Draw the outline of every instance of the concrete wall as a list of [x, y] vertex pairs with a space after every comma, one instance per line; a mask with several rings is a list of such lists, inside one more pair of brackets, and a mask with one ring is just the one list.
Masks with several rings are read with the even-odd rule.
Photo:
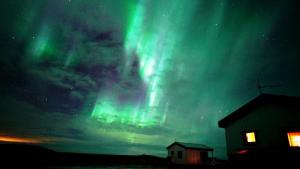
[[[275, 105], [269, 104], [260, 107], [252, 111], [253, 112], [234, 122], [226, 128], [225, 132], [227, 145], [227, 151], [229, 155], [233, 154], [242, 149], [253, 148], [276, 147], [284, 147], [288, 146], [286, 131], [288, 129], [300, 127], [300, 111], [299, 106], [291, 105]], [[255, 145], [248, 146], [244, 144], [242, 134], [243, 131], [250, 131], [252, 130], [256, 131], [257, 144]]]

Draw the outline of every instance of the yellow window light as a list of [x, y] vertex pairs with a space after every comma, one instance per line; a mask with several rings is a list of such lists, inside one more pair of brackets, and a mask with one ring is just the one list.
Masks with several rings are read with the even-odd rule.
[[256, 142], [255, 132], [247, 132], [246, 135], [246, 140], [248, 143], [252, 143]]
[[287, 135], [288, 133], [288, 139], [290, 148], [291, 147], [300, 147], [300, 132], [288, 132]]

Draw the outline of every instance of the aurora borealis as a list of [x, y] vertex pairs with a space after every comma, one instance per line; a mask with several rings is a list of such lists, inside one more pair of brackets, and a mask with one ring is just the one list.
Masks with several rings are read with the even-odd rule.
[[216, 157], [225, 158], [225, 138], [223, 129], [218, 129], [217, 122], [240, 106], [258, 95], [257, 80], [264, 84], [281, 84], [279, 88], [266, 88], [263, 92], [300, 96], [300, 69], [299, 44], [300, 28], [298, 7], [299, 3], [295, 0], [185, 0], [38, 0], [13, 0], [2, 3], [1, 8], [0, 62], [1, 66], [0, 138], [29, 138], [40, 144], [61, 151], [118, 154], [148, 154], [166, 156], [165, 147], [174, 141], [201, 143], [214, 148]]

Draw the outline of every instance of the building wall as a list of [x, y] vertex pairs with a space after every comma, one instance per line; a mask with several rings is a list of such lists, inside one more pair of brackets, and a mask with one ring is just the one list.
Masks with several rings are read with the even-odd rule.
[[203, 160], [202, 160], [201, 156], [201, 152], [200, 150], [188, 149], [186, 151], [186, 160], [188, 164], [201, 164]]
[[[226, 132], [227, 151], [229, 155], [233, 154], [241, 150], [249, 148], [257, 148], [274, 147], [274, 148], [287, 146], [288, 143], [287, 140], [286, 130], [289, 129], [300, 127], [300, 110], [298, 106], [292, 105], [275, 105], [269, 104], [260, 107], [252, 111], [253, 112], [234, 122], [226, 128], [225, 132]], [[242, 134], [243, 131], [252, 131], [256, 131], [257, 144], [249, 146], [244, 145]]]
[[[176, 144], [174, 145], [168, 150], [168, 154], [171, 159], [171, 162], [177, 164], [186, 164], [186, 158], [187, 156], [186, 149], [182, 148], [184, 147], [179, 146]], [[181, 151], [182, 153], [182, 158], [178, 158], [178, 151]], [[174, 154], [172, 155], [171, 153], [173, 150]]]
[[[171, 147], [168, 151], [168, 155], [171, 159], [171, 162], [177, 164], [202, 164], [206, 162], [208, 158], [208, 153], [207, 151], [203, 151], [194, 149], [186, 149], [182, 147], [175, 144], [175, 145]], [[182, 158], [178, 158], [178, 151], [181, 151], [182, 153]], [[171, 151], [172, 152], [173, 150], [174, 154], [172, 155]]]

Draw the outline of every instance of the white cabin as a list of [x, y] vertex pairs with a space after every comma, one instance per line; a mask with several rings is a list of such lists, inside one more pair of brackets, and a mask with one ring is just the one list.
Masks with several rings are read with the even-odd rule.
[[205, 145], [201, 144], [185, 143], [179, 142], [175, 142], [173, 143], [167, 147], [168, 152], [168, 156], [171, 162], [175, 164], [180, 164], [199, 165], [206, 164], [208, 159], [208, 152], [213, 152], [213, 149]]

